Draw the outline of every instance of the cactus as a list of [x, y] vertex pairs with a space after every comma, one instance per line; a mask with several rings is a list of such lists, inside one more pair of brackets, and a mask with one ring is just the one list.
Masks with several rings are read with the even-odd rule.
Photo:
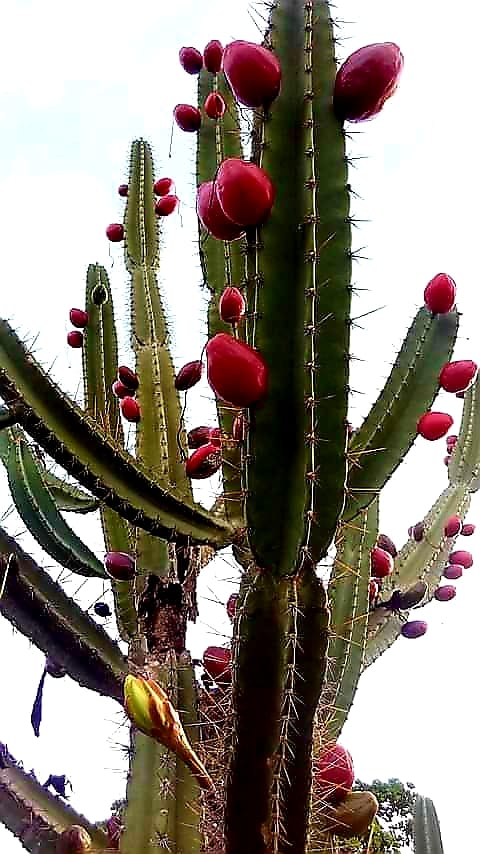
[[[383, 388], [362, 425], [351, 434], [348, 423], [352, 266], [349, 165], [341, 94], [344, 76], [351, 86], [356, 66], [382, 54], [382, 45], [359, 55], [338, 78], [333, 27], [328, 0], [275, 0], [262, 47], [240, 42], [229, 46], [227, 75], [201, 69], [198, 50], [184, 48], [180, 60], [188, 73], [198, 74], [198, 108], [221, 95], [222, 115], [204, 115], [191, 105], [176, 105], [176, 120], [196, 144], [200, 259], [208, 306], [207, 377], [216, 394], [218, 424], [188, 460], [183, 398], [192, 384], [190, 366], [175, 374], [163, 297], [157, 281], [161, 242], [152, 148], [143, 138], [131, 146], [123, 223], [109, 224], [106, 237], [123, 245], [129, 281], [135, 380], [125, 366], [118, 372], [117, 331], [107, 270], [95, 263], [87, 269], [82, 347], [84, 391], [82, 407], [59, 389], [6, 320], [0, 320], [0, 449], [15, 507], [44, 552], [66, 571], [112, 585], [118, 634], [128, 646], [127, 655], [1, 527], [0, 532], [0, 612], [78, 684], [118, 701], [132, 721], [127, 792], [119, 844], [121, 854], [155, 854], [159, 851], [258, 854], [336, 850], [336, 837], [366, 831], [376, 811], [373, 795], [328, 797], [316, 775], [319, 755], [336, 742], [351, 708], [361, 675], [400, 635], [415, 602], [432, 600], [455, 541], [446, 525], [453, 516], [462, 522], [480, 482], [480, 382], [470, 369], [459, 439], [449, 450], [448, 485], [424, 516], [420, 538], [410, 538], [393, 560], [386, 554], [380, 587], [372, 597], [370, 582], [382, 491], [418, 437], [420, 419], [431, 410], [445, 363], [451, 361], [458, 325], [453, 279], [436, 276], [436, 314], [426, 305], [417, 312]], [[106, 833], [47, 793], [21, 769], [5, 748], [0, 753], [0, 818], [30, 852], [112, 850]], [[242, 571], [233, 617], [233, 637], [225, 671], [199, 685], [186, 644], [186, 624], [197, 617], [196, 579], [204, 564], [230, 545]], [[63, 511], [100, 513], [106, 553], [122, 553], [130, 572], [117, 578], [63, 518]], [[370, 100], [349, 89], [348, 111], [352, 120], [377, 113], [396, 85], [401, 55], [391, 44], [397, 65]], [[221, 469], [221, 494], [209, 510], [195, 501], [190, 479], [209, 476]], [[254, 106], [249, 162], [241, 144], [239, 104]], [[218, 307], [226, 288], [241, 307], [233, 319]], [[126, 442], [120, 412], [134, 424], [135, 445]], [[70, 481], [49, 470], [43, 451], [71, 477]], [[448, 305], [438, 301], [438, 283], [448, 286]], [[225, 241], [204, 230], [207, 222], [230, 237]], [[320, 578], [319, 561], [331, 567], [328, 582]], [[218, 42], [206, 65], [218, 68]], [[201, 354], [197, 356], [195, 382], [199, 379]]]
[[414, 834], [415, 850], [416, 854], [443, 854], [443, 847], [439, 823], [435, 807], [431, 799], [418, 795], [415, 800], [414, 817]]

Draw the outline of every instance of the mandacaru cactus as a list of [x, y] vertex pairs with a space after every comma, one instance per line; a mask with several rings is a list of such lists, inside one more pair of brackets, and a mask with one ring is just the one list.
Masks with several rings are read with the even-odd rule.
[[[208, 340], [202, 353], [175, 372], [162, 296], [157, 283], [161, 221], [179, 205], [172, 178], [156, 178], [150, 145], [140, 138], [132, 144], [128, 178], [117, 190], [126, 203], [123, 223], [108, 224], [106, 238], [122, 245], [130, 282], [132, 366], [119, 365], [112, 293], [106, 270], [97, 264], [88, 266], [84, 308], [72, 310], [68, 345], [83, 350], [83, 407], [61, 392], [5, 319], [0, 321], [0, 453], [16, 510], [46, 554], [67, 571], [111, 585], [118, 633], [128, 654], [4, 530], [0, 528], [0, 612], [48, 657], [31, 720], [39, 733], [43, 680], [67, 673], [81, 685], [120, 702], [132, 723], [125, 808], [104, 827], [93, 825], [49, 793], [3, 749], [0, 755], [0, 818], [31, 853], [121, 850], [122, 854], [154, 854], [165, 849], [178, 854], [288, 854], [335, 850], [339, 838], [367, 833], [377, 807], [373, 794], [351, 792], [354, 776], [352, 756], [337, 743], [363, 672], [399, 637], [417, 638], [428, 629], [424, 620], [408, 620], [410, 610], [431, 600], [449, 601], [453, 586], [440, 586], [442, 575], [457, 579], [471, 562], [468, 552], [454, 546], [457, 537], [474, 531], [464, 520], [480, 480], [480, 389], [475, 362], [451, 362], [458, 326], [455, 282], [444, 272], [433, 277], [381, 393], [363, 423], [354, 431], [348, 422], [352, 260], [346, 124], [375, 116], [397, 87], [404, 58], [395, 43], [375, 44], [358, 50], [337, 70], [332, 18], [327, 0], [278, 0], [269, 5], [269, 23], [262, 46], [238, 40], [224, 48], [212, 39], [203, 58], [197, 48], [182, 48], [179, 59], [188, 74], [198, 74], [198, 105], [177, 104], [173, 116], [197, 147], [197, 204], [202, 285], [208, 297]], [[431, 410], [440, 387], [464, 397], [460, 435], [447, 437], [448, 484], [400, 550], [378, 528], [382, 490], [416, 441], [442, 439], [453, 424], [450, 414]], [[238, 593], [227, 604], [234, 631], [231, 646], [207, 648], [201, 683], [186, 647], [186, 625], [197, 616], [196, 579], [204, 564], [231, 546], [241, 577]], [[185, 433], [184, 398], [205, 369], [217, 402], [218, 423]], [[65, 520], [63, 511], [100, 514], [107, 556], [102, 563]], [[210, 510], [193, 499], [192, 480], [207, 478], [221, 474], [221, 493]], [[249, 117], [251, 146], [244, 151], [239, 123]], [[64, 479], [51, 473], [41, 450], [70, 476]], [[125, 442], [123, 421], [134, 424], [135, 448]], [[109, 605], [97, 601], [96, 616], [109, 614]], [[329, 580], [320, 575], [319, 563], [330, 566]]]

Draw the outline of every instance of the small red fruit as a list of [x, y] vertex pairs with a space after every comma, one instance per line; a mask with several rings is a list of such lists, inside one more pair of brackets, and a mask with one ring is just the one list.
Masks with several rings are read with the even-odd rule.
[[124, 228], [122, 224], [117, 223], [113, 223], [108, 225], [106, 229], [106, 235], [108, 239], [112, 242], [121, 242], [124, 238]]
[[131, 581], [135, 576], [135, 560], [127, 553], [113, 551], [107, 553], [104, 559], [104, 563], [107, 574], [113, 579], [117, 581]]
[[73, 326], [80, 329], [85, 328], [88, 324], [89, 316], [87, 312], [76, 308], [72, 308], [69, 313], [69, 319]]
[[242, 227], [259, 225], [268, 217], [274, 202], [275, 194], [274, 186], [266, 171], [252, 163], [243, 160], [239, 158], [228, 158], [220, 164], [215, 183], [218, 200], [225, 216], [234, 223]]
[[417, 620], [419, 621], [412, 621], [404, 623], [401, 629], [401, 634], [406, 638], [411, 639], [415, 639], [424, 635], [427, 631], [428, 625], [425, 621]]
[[240, 412], [235, 417], [232, 426], [232, 437], [235, 441], [240, 442], [245, 441], [248, 427], [248, 421], [244, 413]]
[[217, 444], [213, 444], [212, 442], [208, 442], [197, 449], [186, 461], [185, 468], [187, 476], [193, 479], [205, 479], [210, 477], [217, 472], [221, 464], [221, 453]]
[[424, 292], [424, 296], [425, 304], [433, 314], [448, 313], [453, 307], [455, 302], [456, 290], [456, 285], [453, 279], [446, 274], [441, 273], [434, 276], [427, 285]]
[[414, 525], [409, 531], [410, 536], [417, 542], [421, 542], [423, 539], [425, 530], [425, 526], [423, 522], [419, 522]]
[[218, 73], [221, 69], [223, 53], [223, 47], [219, 40], [210, 40], [204, 49], [203, 60], [206, 70], [212, 73]]
[[451, 553], [448, 560], [450, 564], [455, 564], [460, 565], [464, 568], [470, 568], [473, 564], [473, 558], [470, 552], [463, 550], [458, 550]]
[[67, 342], [70, 347], [76, 349], [80, 349], [83, 345], [83, 333], [78, 330], [73, 330], [68, 333], [67, 338]]
[[376, 545], [380, 548], [387, 552], [394, 558], [398, 555], [398, 551], [394, 543], [391, 538], [384, 534], [379, 534]]
[[449, 580], [458, 580], [463, 574], [463, 567], [459, 564], [448, 564], [444, 569], [442, 575]]
[[219, 333], [209, 340], [206, 346], [208, 382], [216, 395], [227, 403], [240, 407], [247, 407], [259, 401], [266, 395], [268, 384], [268, 369], [263, 358], [257, 350], [225, 333]]
[[162, 196], [156, 201], [155, 206], [155, 211], [158, 216], [167, 216], [173, 213], [177, 209], [179, 202], [179, 200], [177, 196], [173, 194], [168, 194], [163, 196]]
[[204, 101], [204, 110], [207, 116], [212, 119], [218, 119], [222, 117], [226, 110], [226, 104], [222, 96], [216, 92], [211, 92]]
[[127, 366], [119, 366], [117, 370], [117, 374], [120, 381], [130, 390], [134, 391], [139, 387], [139, 382], [137, 374]]
[[208, 675], [219, 685], [231, 683], [231, 652], [229, 648], [210, 646], [204, 651], [203, 658], [203, 665]]
[[214, 237], [221, 240], [231, 241], [241, 238], [245, 232], [243, 228], [231, 222], [225, 215], [219, 203], [215, 186], [213, 180], [200, 185], [197, 192], [197, 214], [203, 227]]
[[313, 761], [313, 774], [315, 782], [319, 785], [324, 799], [334, 803], [343, 800], [350, 791], [353, 785], [355, 777], [352, 758], [349, 752], [338, 744], [334, 744], [333, 746], [322, 751], [319, 757]]
[[203, 367], [201, 360], [196, 360], [187, 363], [182, 367], [176, 376], [175, 381], [175, 388], [180, 391], [185, 391], [191, 388], [199, 382], [201, 378]]
[[456, 393], [467, 390], [476, 378], [478, 370], [477, 364], [470, 360], [460, 360], [445, 364], [439, 376], [439, 383], [442, 388], [448, 392]]
[[463, 536], [470, 536], [474, 534], [476, 526], [472, 523], [468, 523], [463, 525], [461, 532], [462, 537]]
[[459, 516], [454, 515], [448, 519], [446, 523], [444, 528], [445, 536], [449, 538], [456, 537], [460, 532], [462, 528], [462, 521]]
[[393, 572], [394, 565], [394, 561], [391, 555], [383, 549], [376, 546], [370, 551], [370, 560], [371, 576], [375, 578], [385, 578]]
[[187, 435], [187, 443], [189, 449], [196, 449], [208, 443], [210, 439], [210, 435], [213, 428], [206, 426], [200, 426], [189, 431]]
[[199, 74], [203, 66], [203, 58], [201, 53], [195, 47], [182, 47], [179, 52], [179, 57], [180, 63], [184, 70], [189, 74]]
[[133, 397], [129, 396], [125, 396], [120, 403], [120, 408], [123, 416], [128, 422], [139, 423], [141, 416], [140, 408], [138, 403]]
[[458, 438], [456, 435], [450, 434], [452, 435], [447, 436], [446, 440], [446, 444], [448, 453], [451, 453], [456, 444], [457, 444]]
[[379, 584], [375, 579], [371, 579], [369, 583], [369, 601], [370, 605], [374, 604], [378, 596], [379, 590]]
[[339, 119], [355, 122], [367, 120], [378, 114], [386, 101], [396, 91], [403, 66], [403, 56], [397, 44], [387, 42], [364, 46], [350, 55], [337, 72], [334, 90], [334, 111]]
[[226, 46], [223, 53], [223, 70], [229, 85], [238, 101], [247, 107], [254, 108], [270, 105], [279, 94], [281, 82], [281, 68], [278, 60], [272, 52], [257, 44], [241, 40], [237, 40]]
[[221, 448], [222, 444], [222, 433], [220, 427], [210, 428], [209, 437], [209, 441], [214, 447]]
[[453, 419], [449, 414], [437, 412], [429, 411], [420, 418], [417, 424], [417, 431], [421, 436], [430, 441], [437, 440], [446, 435], [453, 423]]
[[195, 107], [188, 104], [178, 104], [174, 110], [174, 118], [177, 125], [180, 129], [186, 132], [194, 132], [198, 131], [201, 125], [201, 112]]
[[120, 380], [116, 380], [112, 385], [112, 392], [117, 398], [122, 399], [126, 397], [131, 395], [131, 389], [127, 388]]
[[170, 194], [174, 192], [174, 184], [173, 179], [166, 177], [157, 180], [154, 184], [154, 193], [158, 196], [164, 196]]
[[128, 186], [127, 184], [123, 184], [118, 187], [118, 195], [121, 197], [127, 197], [128, 195]]
[[442, 585], [435, 590], [434, 594], [434, 598], [438, 601], [444, 602], [453, 599], [456, 595], [456, 588], [452, 585]]
[[443, 458], [444, 465], [448, 467], [450, 463], [451, 456], [450, 455], [448, 455]]
[[234, 593], [230, 595], [230, 596], [227, 602], [226, 607], [227, 613], [231, 621], [233, 621], [235, 617], [238, 597], [238, 593]]
[[225, 289], [220, 297], [219, 306], [219, 313], [222, 320], [227, 323], [236, 324], [245, 313], [245, 301], [243, 296], [238, 288], [231, 286]]

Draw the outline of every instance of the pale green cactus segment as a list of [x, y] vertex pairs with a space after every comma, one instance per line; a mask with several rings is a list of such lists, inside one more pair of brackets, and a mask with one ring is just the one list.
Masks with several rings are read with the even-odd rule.
[[28, 529], [45, 551], [49, 555], [63, 567], [79, 574], [91, 577], [106, 577], [104, 566], [65, 521], [57, 508], [29, 446], [18, 429], [12, 427], [9, 453], [6, 465], [10, 491], [17, 510]]
[[344, 514], [345, 521], [352, 519], [383, 487], [401, 462], [417, 436], [417, 422], [421, 415], [431, 407], [438, 390], [438, 378], [441, 368], [451, 358], [458, 328], [458, 315], [455, 311], [434, 316], [423, 306], [414, 319], [383, 389], [362, 425], [354, 435], [350, 444], [351, 463], [348, 481], [348, 502]]
[[[176, 774], [176, 827], [175, 832], [176, 854], [199, 854], [202, 849], [203, 837], [200, 831], [201, 808], [200, 795], [200, 786], [191, 772], [181, 760], [177, 757]], [[189, 654], [185, 652], [180, 655], [177, 668], [178, 688], [178, 709], [187, 738], [194, 750], [199, 739], [199, 724], [195, 675]]]
[[149, 471], [118, 447], [109, 436], [72, 401], [63, 395], [41, 367], [26, 350], [19, 338], [5, 320], [0, 320], [0, 395], [7, 400], [22, 400], [23, 406], [19, 421], [23, 427], [53, 458], [85, 487], [120, 515], [157, 536], [168, 538], [175, 532], [177, 539], [188, 539], [193, 543], [223, 546], [231, 542], [233, 533], [228, 523], [213, 517], [198, 505], [188, 503], [172, 490], [165, 489], [151, 479]]
[[[112, 581], [112, 589], [117, 626], [121, 639], [128, 643], [136, 635], [138, 627], [138, 621], [135, 600], [135, 585], [133, 581], [118, 582]], [[101, 521], [106, 551], [117, 551], [132, 554], [134, 550], [133, 535], [135, 530], [122, 518], [110, 508], [102, 506], [101, 511]]]
[[369, 608], [370, 553], [376, 542], [378, 534], [378, 498], [353, 521], [341, 527], [337, 541], [337, 552], [329, 585], [329, 592], [331, 612], [327, 672], [321, 700], [322, 715], [328, 739], [334, 741], [338, 738], [352, 705], [362, 669], [366, 643]]
[[457, 441], [448, 466], [449, 478], [451, 482], [471, 480], [472, 491], [477, 491], [480, 485], [480, 381], [479, 377], [465, 395], [462, 419]]
[[444, 850], [441, 836], [440, 825], [435, 807], [432, 800], [423, 796], [417, 795], [415, 800], [414, 815], [414, 846], [415, 854], [444, 854]]
[[127, 269], [133, 273], [137, 268], [142, 266], [152, 268], [157, 266], [159, 258], [159, 230], [154, 207], [154, 199], [153, 188], [154, 180], [153, 159], [151, 149], [147, 142], [141, 139], [133, 142], [131, 152], [127, 203], [124, 221], [125, 233], [125, 261]]

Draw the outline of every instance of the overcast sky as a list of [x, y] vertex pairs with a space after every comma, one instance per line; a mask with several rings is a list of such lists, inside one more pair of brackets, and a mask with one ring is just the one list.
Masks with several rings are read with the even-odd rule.
[[[38, 335], [35, 352], [71, 394], [78, 394], [81, 356], [65, 347], [69, 307], [82, 305], [86, 266], [95, 260], [106, 265], [112, 277], [122, 329], [122, 355], [128, 360], [126, 278], [120, 247], [109, 248], [103, 232], [107, 223], [121, 219], [122, 205], [115, 188], [125, 180], [130, 141], [141, 136], [153, 143], [157, 176], [171, 174], [182, 202], [182, 215], [171, 217], [164, 230], [161, 275], [173, 324], [176, 365], [199, 356], [205, 331], [196, 254], [193, 180], [194, 139], [175, 132], [172, 159], [167, 158], [173, 105], [194, 99], [194, 82], [177, 64], [178, 49], [187, 43], [202, 48], [209, 39], [260, 38], [243, 0], [233, 3], [181, 0], [167, 5], [154, 0], [85, 0], [81, 5], [52, 0], [11, 0], [2, 8], [0, 61], [2, 312], [23, 334]], [[396, 41], [405, 53], [405, 70], [399, 91], [380, 116], [353, 137], [351, 154], [359, 158], [349, 180], [362, 199], [353, 204], [360, 222], [353, 239], [367, 259], [355, 265], [355, 282], [361, 290], [354, 303], [355, 315], [386, 305], [355, 331], [353, 375], [352, 423], [358, 425], [380, 387], [411, 318], [421, 304], [424, 286], [435, 273], [445, 271], [456, 279], [462, 323], [456, 354], [478, 360], [478, 254], [476, 140], [472, 133], [478, 101], [478, 22], [469, 0], [457, 0], [455, 6], [434, 0], [387, 3], [383, 0], [337, 0], [337, 15], [343, 21], [341, 59], [366, 42]], [[342, 741], [353, 754], [357, 776], [365, 780], [395, 776], [411, 781], [437, 804], [447, 854], [471, 849], [469, 817], [475, 816], [479, 753], [475, 682], [478, 641], [478, 569], [474, 566], [458, 584], [458, 596], [452, 603], [430, 605], [420, 616], [430, 622], [428, 634], [418, 641], [400, 640], [364, 677]], [[44, 781], [49, 773], [68, 774], [74, 787], [72, 803], [94, 821], [107, 816], [112, 799], [123, 796], [125, 765], [119, 748], [129, 733], [117, 705], [81, 690], [68, 679], [47, 682], [41, 739], [36, 740], [28, 720], [44, 657], [0, 620], [2, 704], [0, 714], [0, 740]], [[408, 526], [422, 517], [445, 484], [444, 444], [419, 441], [388, 488], [381, 510], [381, 528], [402, 545]], [[189, 636], [195, 657], [230, 628], [222, 607], [233, 587], [234, 568], [224, 559], [201, 575], [201, 619]], [[190, 425], [204, 423], [213, 413], [206, 385], [191, 393]], [[103, 551], [99, 532], [87, 518], [76, 523], [100, 558]], [[437, 407], [453, 413], [457, 428], [462, 408], [446, 394]], [[0, 828], [1, 852], [13, 854], [22, 848]], [[100, 591], [93, 581], [76, 597], [88, 606]], [[10, 506], [3, 471], [0, 475], [1, 510]], [[6, 524], [13, 533], [23, 527], [12, 515]], [[474, 501], [470, 519], [477, 522], [479, 504]], [[81, 580], [72, 579], [67, 590], [73, 595]], [[23, 547], [39, 554], [25, 535]], [[475, 539], [467, 544], [480, 557]]]

